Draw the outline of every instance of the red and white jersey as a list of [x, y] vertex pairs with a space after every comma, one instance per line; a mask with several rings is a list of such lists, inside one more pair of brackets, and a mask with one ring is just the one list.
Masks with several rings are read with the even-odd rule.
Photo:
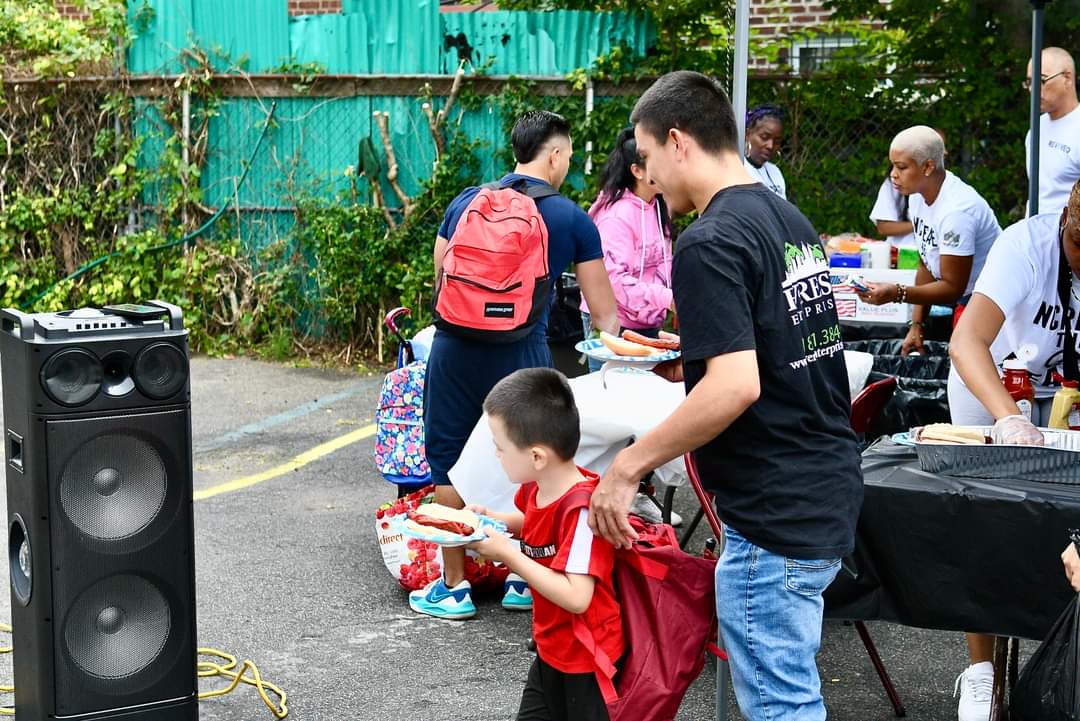
[[[588, 524], [588, 500], [600, 477], [585, 469], [579, 469], [586, 480], [574, 486], [558, 500], [543, 507], [536, 506], [537, 486], [535, 482], [523, 484], [516, 493], [515, 504], [524, 514], [521, 549], [525, 555], [553, 570], [569, 574], [589, 575], [596, 579], [593, 598], [583, 617], [596, 642], [613, 661], [621, 657], [625, 648], [619, 608], [615, 598], [612, 580], [614, 549], [607, 541], [594, 535]], [[546, 663], [564, 673], [590, 673], [595, 670], [594, 657], [574, 636], [572, 614], [537, 593], [534, 588], [533, 634], [539, 656]], [[579, 497], [567, 503], [568, 496], [575, 494]], [[584, 489], [586, 494], [575, 493]]]

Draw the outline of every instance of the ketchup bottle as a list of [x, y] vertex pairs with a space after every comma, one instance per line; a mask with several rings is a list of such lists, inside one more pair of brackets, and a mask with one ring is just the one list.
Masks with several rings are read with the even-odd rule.
[[1026, 367], [1023, 361], [1016, 359], [1008, 359], [1003, 364], [1004, 374], [1003, 381], [1005, 388], [1016, 403], [1021, 413], [1030, 421], [1035, 394]]

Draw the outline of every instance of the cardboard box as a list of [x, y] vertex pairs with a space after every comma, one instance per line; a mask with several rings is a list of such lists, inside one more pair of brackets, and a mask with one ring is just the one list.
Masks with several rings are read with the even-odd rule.
[[910, 321], [913, 305], [906, 303], [891, 303], [879, 306], [867, 304], [859, 300], [853, 288], [847, 284], [847, 279], [853, 275], [858, 275], [867, 281], [873, 283], [900, 283], [914, 286], [916, 270], [907, 269], [902, 270], [861, 268], [831, 268], [831, 274], [834, 298], [839, 319], [842, 324], [858, 325], [863, 324], [884, 324], [905, 325]]

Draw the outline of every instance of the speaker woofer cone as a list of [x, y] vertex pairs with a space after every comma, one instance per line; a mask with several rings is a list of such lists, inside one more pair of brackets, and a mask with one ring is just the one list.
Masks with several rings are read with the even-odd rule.
[[135, 389], [135, 383], [130, 373], [132, 366], [132, 358], [126, 351], [116, 350], [105, 355], [102, 361], [104, 377], [102, 386], [106, 395], [113, 397], [123, 397]]
[[94, 398], [100, 390], [103, 378], [103, 370], [100, 360], [93, 354], [83, 349], [71, 348], [59, 352], [50, 357], [41, 370], [41, 382], [47, 394], [57, 403], [67, 406], [76, 406], [85, 404]]
[[118, 574], [101, 580], [82, 592], [70, 607], [63, 625], [63, 637], [67, 653], [72, 661], [87, 674], [98, 679], [111, 681], [132, 676], [150, 666], [160, 655], [170, 637], [172, 622], [170, 607], [165, 595], [146, 578], [132, 574]]
[[61, 471], [59, 493], [60, 505], [67, 517], [82, 532], [98, 541], [116, 541], [133, 536], [147, 528], [159, 514], [166, 500], [168, 480], [165, 464], [153, 445], [135, 435], [111, 433], [98, 436], [85, 443], [74, 452]]
[[24, 606], [28, 605], [32, 594], [33, 586], [33, 556], [28, 533], [22, 518], [16, 513], [9, 529], [9, 563], [11, 584], [17, 601]]
[[143, 348], [136, 357], [134, 368], [134, 380], [141, 393], [153, 399], [160, 400], [173, 396], [183, 388], [188, 379], [188, 365], [186, 357], [174, 344], [159, 342]]

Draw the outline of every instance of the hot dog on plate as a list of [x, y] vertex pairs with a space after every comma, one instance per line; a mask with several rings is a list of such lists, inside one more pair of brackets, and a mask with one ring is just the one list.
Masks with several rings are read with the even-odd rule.
[[605, 347], [618, 355], [636, 357], [647, 357], [659, 352], [657, 349], [619, 338], [603, 331], [600, 331], [600, 338]]
[[651, 338], [631, 330], [624, 330], [622, 333], [622, 339], [626, 341], [649, 347], [667, 351], [675, 351], [680, 350], [680, 338], [673, 334], [667, 334], [667, 337]]
[[474, 512], [463, 509], [457, 509], [434, 503], [420, 505], [417, 509], [408, 511], [405, 526], [409, 529], [423, 535], [435, 538], [450, 533], [467, 537], [472, 536], [481, 524], [480, 518]]

